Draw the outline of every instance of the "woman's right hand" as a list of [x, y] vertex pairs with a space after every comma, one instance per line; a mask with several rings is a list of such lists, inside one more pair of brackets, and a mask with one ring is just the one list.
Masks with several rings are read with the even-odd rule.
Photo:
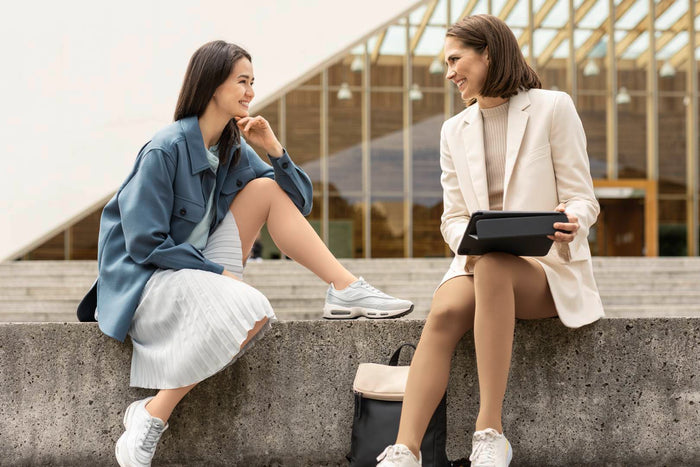
[[232, 273], [224, 269], [222, 273], [222, 275], [233, 279], [236, 280], [240, 281], [240, 279]]

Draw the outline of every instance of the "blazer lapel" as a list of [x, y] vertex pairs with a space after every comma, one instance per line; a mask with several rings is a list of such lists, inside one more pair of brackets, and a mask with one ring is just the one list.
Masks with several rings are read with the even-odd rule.
[[477, 104], [473, 104], [464, 115], [465, 126], [462, 132], [462, 137], [466, 155], [466, 160], [471, 180], [471, 184], [477, 201], [476, 209], [470, 209], [470, 211], [489, 209], [488, 188], [487, 183], [485, 161], [485, 153], [483, 135], [483, 120]]
[[530, 102], [526, 91], [521, 91], [517, 95], [512, 97], [510, 101], [508, 113], [506, 154], [504, 184], [504, 194], [503, 198], [505, 207], [505, 203], [508, 187], [518, 155], [528, 122], [529, 117], [529, 113], [524, 110], [529, 107]]

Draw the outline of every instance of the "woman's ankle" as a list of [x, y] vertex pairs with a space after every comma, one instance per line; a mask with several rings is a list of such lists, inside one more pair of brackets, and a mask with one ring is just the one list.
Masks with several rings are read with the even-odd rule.
[[502, 434], [503, 430], [502, 423], [499, 416], [498, 418], [494, 417], [483, 416], [480, 414], [477, 418], [475, 426], [475, 431], [481, 431], [485, 430], [489, 428], [493, 429]]
[[354, 275], [350, 274], [349, 275], [345, 275], [341, 278], [335, 281], [331, 281], [333, 286], [336, 290], [342, 290], [348, 287], [349, 285], [358, 280]]
[[405, 441], [406, 440], [397, 439], [395, 443], [396, 445], [400, 444], [405, 446], [413, 453], [417, 460], [418, 459], [420, 458], [420, 444], [415, 442]]
[[151, 417], [157, 418], [166, 423], [169, 418], [170, 413], [165, 413], [168, 411], [163, 411], [161, 406], [157, 402], [153, 403], [154, 399], [151, 399], [145, 406], [146, 411], [151, 415]]

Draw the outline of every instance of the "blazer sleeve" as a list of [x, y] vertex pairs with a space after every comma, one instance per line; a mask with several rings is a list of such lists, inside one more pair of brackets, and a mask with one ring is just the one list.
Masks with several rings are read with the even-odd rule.
[[165, 269], [199, 269], [222, 274], [224, 267], [205, 258], [199, 250], [189, 243], [176, 244], [170, 233], [170, 219], [174, 203], [173, 181], [175, 176], [175, 164], [166, 152], [158, 149], [150, 149], [142, 155], [137, 171], [118, 194], [118, 203], [125, 240], [127, 253], [137, 264], [148, 264]]
[[566, 260], [573, 261], [588, 259], [590, 255], [587, 238], [590, 228], [596, 221], [600, 209], [599, 204], [595, 197], [589, 164], [589, 159], [586, 149], [586, 138], [582, 124], [571, 98], [567, 93], [558, 93], [555, 98], [550, 135], [550, 144], [555, 173], [557, 194], [560, 202], [565, 204], [567, 213], [575, 215], [578, 219], [580, 227], [573, 241], [568, 244], [557, 244], [560, 255]]
[[440, 148], [441, 182], [443, 193], [443, 203], [444, 207], [441, 219], [441, 232], [446, 242], [454, 253], [456, 255], [460, 243], [469, 221], [470, 215], [460, 189], [454, 165], [445, 134], [445, 124], [441, 129]]
[[246, 155], [257, 177], [266, 177], [274, 179], [287, 194], [304, 216], [306, 216], [311, 212], [313, 203], [313, 192], [312, 183], [308, 175], [299, 167], [294, 163], [285, 148], [283, 155], [278, 158], [268, 155], [271, 165], [265, 163], [249, 145], [243, 142], [241, 145], [241, 150], [246, 151]]

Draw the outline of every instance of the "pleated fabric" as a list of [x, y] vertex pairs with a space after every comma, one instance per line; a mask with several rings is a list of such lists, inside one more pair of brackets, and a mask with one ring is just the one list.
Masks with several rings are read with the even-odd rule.
[[[263, 294], [249, 285], [222, 275], [200, 270], [157, 270], [146, 285], [129, 331], [133, 346], [130, 386], [157, 389], [173, 389], [197, 383], [215, 374], [234, 362], [262, 336], [276, 318], [269, 302]], [[224, 265], [225, 269], [242, 278], [243, 269], [240, 239], [233, 215], [229, 212], [217, 229], [212, 233], [203, 252], [208, 259]], [[242, 350], [241, 345], [257, 322], [267, 317], [269, 321]]]

